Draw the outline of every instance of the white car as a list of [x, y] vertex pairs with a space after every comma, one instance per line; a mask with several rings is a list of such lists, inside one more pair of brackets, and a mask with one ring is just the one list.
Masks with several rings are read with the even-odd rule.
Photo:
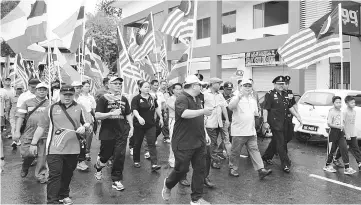
[[303, 123], [302, 127], [295, 117], [293, 119], [295, 135], [298, 140], [309, 141], [327, 141], [329, 130], [327, 123], [327, 118], [329, 110], [333, 107], [332, 98], [335, 96], [340, 96], [342, 100], [342, 109], [346, 109], [346, 105], [344, 101], [345, 97], [349, 95], [355, 97], [356, 101], [356, 108], [355, 106], [356, 114], [356, 130], [358, 140], [361, 140], [361, 91], [351, 90], [323, 89], [318, 90], [313, 90], [305, 92], [298, 102], [298, 111], [301, 117]]

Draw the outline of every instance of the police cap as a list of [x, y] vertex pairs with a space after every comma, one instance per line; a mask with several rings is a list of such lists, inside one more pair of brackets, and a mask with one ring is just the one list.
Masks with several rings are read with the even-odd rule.
[[275, 78], [274, 79], [272, 82], [273, 83], [285, 83], [285, 77], [283, 76], [278, 76]]

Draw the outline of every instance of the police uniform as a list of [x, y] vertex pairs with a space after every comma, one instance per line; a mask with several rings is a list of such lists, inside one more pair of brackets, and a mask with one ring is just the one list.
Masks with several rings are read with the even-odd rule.
[[[272, 139], [269, 145], [262, 158], [266, 161], [273, 158], [274, 154], [278, 153], [280, 157], [281, 161], [281, 166], [285, 171], [289, 172], [290, 161], [285, 150], [285, 137], [287, 134], [287, 119], [288, 111], [290, 107], [289, 102], [287, 98], [285, 98], [285, 92], [279, 92], [274, 89], [265, 94], [265, 100], [264, 109], [268, 111], [268, 115], [267, 122], [270, 126], [272, 133]], [[284, 76], [277, 76], [271, 83], [284, 83], [285, 81]]]
[[[285, 137], [285, 146], [286, 152], [288, 152], [287, 145], [287, 143], [291, 141], [293, 138], [294, 130], [294, 126], [292, 122], [292, 120], [293, 116], [289, 110], [286, 111], [288, 111], [286, 121], [287, 119], [288, 132], [286, 136]], [[285, 98], [287, 99], [289, 103], [289, 107], [293, 107], [296, 103], [292, 90], [285, 90], [284, 95], [285, 93]], [[290, 76], [284, 76], [285, 78], [285, 82], [288, 83], [290, 82], [291, 78]]]

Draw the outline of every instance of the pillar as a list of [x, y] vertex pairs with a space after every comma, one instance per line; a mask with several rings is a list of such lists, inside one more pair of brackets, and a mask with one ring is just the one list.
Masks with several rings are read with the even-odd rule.
[[222, 2], [221, 0], [218, 0], [214, 1], [209, 1], [210, 11], [211, 16], [210, 19], [210, 40], [211, 44], [210, 65], [210, 77], [215, 77], [222, 78], [222, 63], [221, 56], [217, 54], [217, 46], [222, 43]]

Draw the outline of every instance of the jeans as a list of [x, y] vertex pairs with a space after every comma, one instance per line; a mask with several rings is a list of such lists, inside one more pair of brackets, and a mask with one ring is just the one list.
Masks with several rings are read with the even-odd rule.
[[86, 154], [89, 154], [90, 152], [92, 142], [93, 136], [93, 132], [92, 130], [88, 132], [87, 130], [86, 135]]
[[[172, 148], [172, 146], [170, 146], [170, 150], [168, 162], [171, 167], [174, 167], [175, 165], [175, 159], [174, 154]], [[169, 118], [169, 135], [171, 140], [172, 140], [172, 136], [175, 122], [175, 118]]]
[[261, 155], [259, 151], [257, 141], [257, 137], [255, 136], [233, 136], [232, 150], [230, 156], [229, 165], [231, 169], [238, 170], [239, 164], [239, 157], [243, 146], [246, 145], [246, 147], [248, 151], [251, 158], [254, 169], [257, 170], [264, 168], [263, 159], [262, 161]]
[[287, 134], [287, 129], [281, 131], [277, 130], [272, 130], [271, 128], [272, 134], [272, 136], [271, 141], [268, 146], [262, 158], [265, 160], [271, 160], [276, 153], [278, 153], [281, 161], [281, 167], [284, 168], [286, 166], [290, 167], [291, 163], [289, 158], [286, 152], [284, 144], [285, 144], [285, 134]]
[[150, 153], [150, 157], [151, 165], [157, 165], [157, 152], [155, 144], [156, 138], [156, 128], [157, 127], [153, 126], [149, 128], [137, 127], [134, 128], [134, 132], [133, 134], [134, 140], [133, 161], [139, 163], [140, 161], [140, 151], [144, 136], [146, 136], [148, 148]]
[[73, 172], [77, 166], [78, 156], [77, 154], [67, 154], [63, 155], [53, 154], [48, 154], [47, 158], [49, 169], [49, 178], [47, 186], [47, 204], [58, 204], [60, 199], [65, 199], [63, 198], [69, 197], [70, 190], [69, 186], [73, 175]]
[[20, 153], [21, 155], [23, 160], [22, 169], [27, 171], [30, 167], [33, 161], [37, 158], [37, 161], [35, 169], [35, 176], [38, 180], [47, 179], [48, 177], [48, 168], [47, 164], [46, 147], [46, 139], [40, 139], [38, 142], [37, 147], [38, 153], [37, 157], [31, 154], [29, 151], [30, 146], [32, 139], [23, 139], [21, 140]]
[[228, 157], [231, 153], [231, 149], [232, 145], [230, 141], [230, 125], [226, 125], [224, 120], [223, 122], [223, 127], [221, 129], [220, 136], [221, 142], [220, 142], [216, 152], [219, 154], [223, 154], [223, 150], [226, 150]]
[[[352, 154], [356, 160], [357, 163], [361, 163], [361, 153], [360, 149], [358, 145], [357, 137], [351, 137], [351, 140], [346, 140], [346, 141], [349, 146], [349, 150]], [[341, 156], [341, 150], [339, 149], [338, 148], [337, 153], [335, 159], [337, 159], [341, 158], [342, 154]]]
[[168, 177], [165, 184], [167, 188], [172, 189], [180, 180], [184, 179], [184, 177], [189, 170], [190, 163], [192, 164], [193, 172], [191, 186], [191, 192], [192, 190], [191, 197], [192, 201], [196, 201], [203, 197], [203, 190], [205, 174], [205, 167], [206, 147], [203, 146], [198, 148], [189, 150], [174, 150], [175, 162], [175, 166], [173, 170]]
[[219, 164], [220, 162], [220, 160], [217, 155], [218, 155], [217, 151], [218, 145], [217, 141], [218, 137], [221, 132], [221, 128], [206, 128], [207, 133], [211, 140], [210, 149], [212, 161], [212, 163], [216, 163]]

